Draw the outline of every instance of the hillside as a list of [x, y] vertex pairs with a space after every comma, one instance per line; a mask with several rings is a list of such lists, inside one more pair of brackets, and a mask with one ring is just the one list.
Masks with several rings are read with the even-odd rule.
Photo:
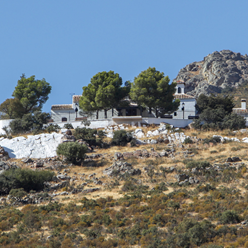
[[[17, 159], [13, 158], [0, 162], [1, 171], [8, 170], [12, 167], [29, 168], [36, 171], [54, 171], [56, 176], [41, 193], [32, 191], [23, 197], [2, 195], [0, 202], [0, 247], [130, 247], [210, 247], [214, 248], [229, 247], [248, 247], [248, 214], [247, 210], [248, 198], [247, 190], [248, 186], [248, 158], [247, 154], [248, 144], [248, 130], [213, 132], [200, 132], [192, 130], [175, 130], [162, 125], [159, 127], [153, 126], [136, 129], [132, 127], [133, 135], [140, 136], [140, 143], [145, 143], [134, 147], [126, 146], [113, 146], [105, 148], [96, 147], [93, 152], [87, 153], [87, 157], [82, 165], [73, 165], [55, 157], [43, 159]], [[105, 142], [109, 142], [111, 138], [105, 137]], [[118, 129], [114, 126], [112, 130]], [[1, 149], [0, 153], [5, 154]]]
[[243, 89], [247, 87], [248, 71], [248, 56], [233, 52], [229, 50], [223, 50], [219, 52], [217, 51], [213, 53], [206, 56], [202, 61], [196, 62], [189, 64], [180, 70], [177, 76], [173, 81], [182, 80], [185, 84], [185, 92], [190, 95], [197, 97], [202, 93], [208, 95], [212, 93], [222, 93], [224, 94], [237, 92], [237, 98], [235, 94], [235, 100], [238, 101], [240, 97], [238, 93], [243, 91], [242, 97], [246, 95]]

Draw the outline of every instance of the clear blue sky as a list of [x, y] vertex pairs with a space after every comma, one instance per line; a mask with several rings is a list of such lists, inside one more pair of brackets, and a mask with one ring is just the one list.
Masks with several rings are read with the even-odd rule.
[[99, 72], [112, 70], [120, 74], [124, 82], [130, 80], [149, 67], [153, 67], [169, 76], [172, 81], [176, 76], [180, 69], [192, 62], [199, 61], [212, 52], [227, 49], [244, 54], [248, 53], [248, 34], [247, 30], [248, 24], [247, 12], [248, 8], [248, 0], [233, 1], [225, 0], [214, 1], [182, 0], [169, 1], [165, 0], [88, 0], [58, 1], [44, 0], [40, 1], [26, 0], [12, 0], [10, 1], [0, 1], [0, 58], [1, 78], [0, 103], [10, 98], [20, 76], [25, 72], [26, 78], [34, 74], [38, 80], [44, 78], [52, 87], [52, 91], [47, 102], [43, 107], [43, 111], [50, 112], [51, 104], [66, 104], [71, 103], [71, 93], [82, 94], [82, 87], [88, 85], [92, 76]]

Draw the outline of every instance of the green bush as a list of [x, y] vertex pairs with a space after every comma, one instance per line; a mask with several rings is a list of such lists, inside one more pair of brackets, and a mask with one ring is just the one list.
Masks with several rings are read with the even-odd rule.
[[124, 146], [133, 139], [132, 138], [132, 137], [130, 133], [125, 131], [126, 130], [116, 130], [118, 131], [114, 131], [114, 133], [111, 144], [113, 145]]
[[9, 193], [10, 195], [14, 197], [21, 198], [25, 196], [26, 194], [27, 196], [27, 192], [22, 188], [17, 188], [19, 189], [11, 189]]
[[59, 144], [56, 151], [57, 153], [57, 155], [61, 155], [65, 156], [67, 160], [73, 163], [77, 163], [79, 161], [83, 160], [87, 151], [87, 146], [79, 144], [80, 143], [74, 142], [66, 142]]
[[223, 212], [220, 218], [220, 222], [223, 224], [231, 224], [238, 223], [240, 222], [240, 218], [236, 212], [231, 210], [226, 210], [228, 211]]
[[194, 142], [190, 139], [192, 138], [187, 137], [184, 141], [184, 144], [192, 144]]
[[215, 137], [207, 138], [203, 139], [203, 144], [207, 144], [211, 143], [216, 144], [221, 142], [221, 138], [218, 136], [213, 136]]
[[209, 162], [205, 161], [193, 161], [195, 160], [187, 162], [186, 167], [186, 168], [190, 169], [194, 168], [203, 169], [201, 168], [205, 169], [206, 167], [210, 167], [211, 165]]
[[39, 111], [37, 111], [32, 114], [32, 113], [25, 114], [22, 118], [19, 118], [12, 120], [9, 126], [10, 126], [11, 134], [15, 134], [28, 132], [32, 131], [36, 132], [43, 129], [43, 124], [46, 124], [48, 119], [50, 119], [50, 114], [46, 113], [43, 113]]
[[55, 124], [49, 124], [46, 128], [45, 130], [49, 133], [53, 132], [57, 132], [61, 129], [59, 125]]
[[73, 125], [70, 123], [66, 123], [65, 125], [64, 123], [64, 128], [67, 129], [74, 129]]
[[78, 140], [79, 139], [81, 139], [88, 143], [90, 146], [94, 146], [99, 145], [97, 146], [102, 146], [103, 144], [102, 140], [105, 135], [104, 131], [100, 130], [98, 131], [95, 129], [87, 128], [85, 127], [81, 128], [77, 127], [73, 132], [74, 137]]
[[[49, 181], [51, 181], [54, 175], [54, 173], [49, 171], [35, 171], [28, 169], [22, 169], [18, 168], [16, 169], [12, 169], [4, 171], [0, 176], [0, 193], [4, 194], [8, 194], [9, 193], [11, 189], [17, 189], [24, 188], [22, 189], [28, 192], [31, 190], [36, 190], [36, 191], [45, 189], [44, 188], [44, 182]], [[12, 193], [18, 193], [18, 191], [12, 191]]]

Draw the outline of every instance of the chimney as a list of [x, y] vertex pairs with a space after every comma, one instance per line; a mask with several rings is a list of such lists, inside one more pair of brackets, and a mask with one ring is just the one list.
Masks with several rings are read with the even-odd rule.
[[241, 99], [241, 109], [246, 109], [246, 99]]

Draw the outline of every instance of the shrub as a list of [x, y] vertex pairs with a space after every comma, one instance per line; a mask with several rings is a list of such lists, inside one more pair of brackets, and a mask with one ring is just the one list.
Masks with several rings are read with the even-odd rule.
[[214, 136], [210, 138], [207, 138], [203, 139], [203, 144], [207, 144], [212, 143], [214, 144], [219, 143], [221, 142], [221, 138], [218, 136]]
[[12, 134], [25, 133], [25, 132], [36, 131], [42, 130], [43, 126], [43, 124], [46, 124], [48, 119], [50, 119], [50, 114], [46, 113], [43, 113], [39, 111], [37, 111], [33, 113], [34, 114], [30, 113], [26, 114], [21, 118], [14, 119], [10, 124], [10, 129]]
[[[51, 181], [54, 175], [54, 173], [49, 171], [35, 171], [28, 169], [22, 169], [18, 168], [16, 169], [12, 169], [4, 171], [0, 176], [0, 193], [7, 194], [9, 193], [11, 189], [18, 189], [22, 188], [26, 191], [28, 192], [31, 190], [42, 190], [44, 187], [44, 182], [49, 181]], [[18, 193], [18, 191], [12, 191], [12, 193]]]
[[25, 196], [26, 194], [27, 196], [27, 192], [22, 188], [17, 188], [19, 189], [11, 189], [9, 193], [10, 195], [14, 197], [21, 198]]
[[184, 141], [184, 144], [192, 144], [194, 142], [190, 139], [192, 138], [187, 137]]
[[96, 129], [86, 128], [81, 128], [77, 127], [74, 131], [73, 134], [77, 140], [80, 139], [82, 139], [87, 142], [90, 146], [95, 145], [97, 144], [96, 137], [97, 131]]
[[77, 161], [82, 160], [83, 160], [87, 151], [87, 146], [79, 144], [80, 143], [74, 142], [66, 142], [59, 144], [56, 151], [57, 153], [57, 155], [61, 155], [65, 156], [67, 160], [73, 163], [77, 163]]
[[64, 128], [67, 129], [74, 129], [73, 125], [70, 123], [66, 123], [65, 125], [64, 123]]
[[55, 124], [49, 124], [46, 128], [45, 130], [49, 133], [53, 132], [57, 132], [61, 129], [59, 125]]
[[111, 144], [112, 142], [112, 145], [124, 146], [133, 139], [132, 138], [132, 137], [130, 133], [125, 131], [126, 130], [116, 130], [118, 131], [114, 131], [114, 133], [113, 138]]
[[235, 211], [230, 210], [226, 210], [228, 211], [223, 212], [220, 218], [220, 222], [223, 224], [230, 224], [239, 223], [240, 221], [240, 219], [238, 215]]
[[189, 161], [188, 163], [187, 161], [186, 168], [190, 169], [194, 168], [203, 169], [201, 168], [205, 169], [206, 167], [210, 167], [211, 165], [209, 162], [205, 161]]

